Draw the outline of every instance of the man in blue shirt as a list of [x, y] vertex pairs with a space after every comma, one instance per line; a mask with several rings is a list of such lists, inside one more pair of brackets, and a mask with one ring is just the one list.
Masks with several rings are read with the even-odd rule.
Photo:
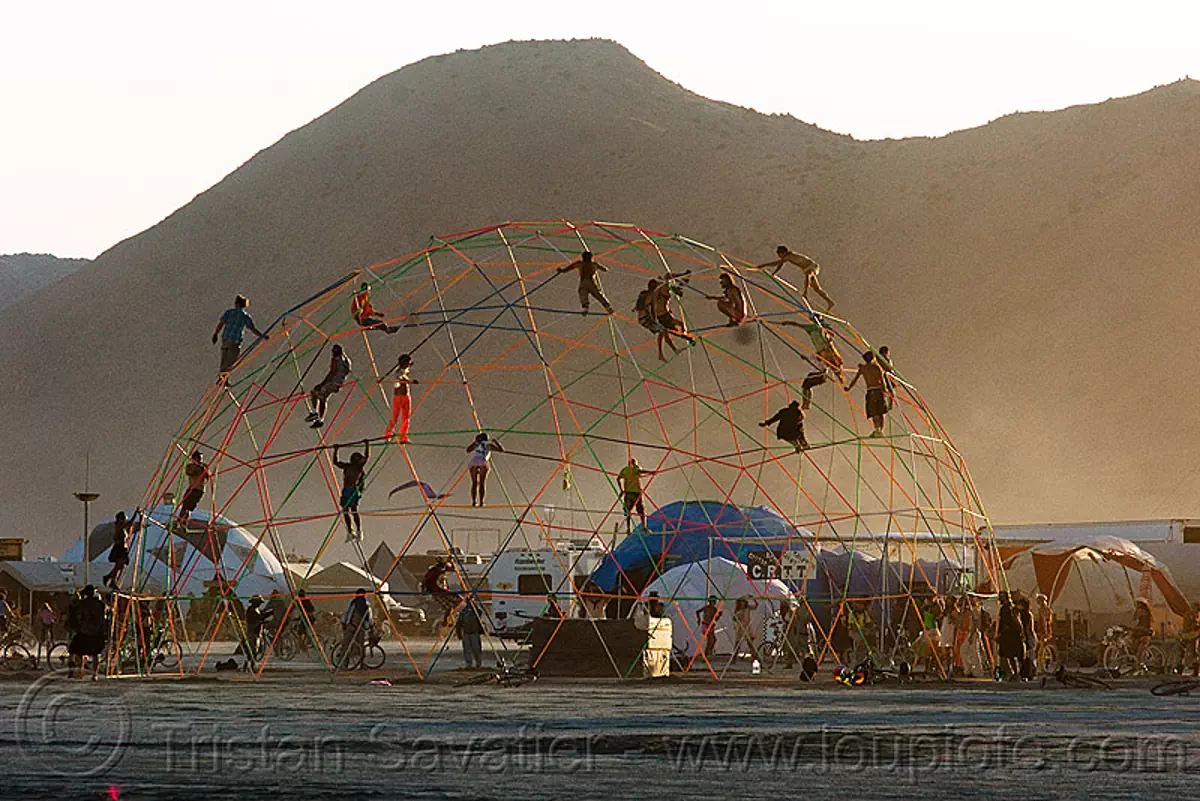
[[240, 352], [245, 329], [248, 328], [260, 337], [266, 336], [258, 330], [246, 309], [249, 303], [246, 297], [237, 295], [234, 307], [224, 312], [212, 336], [213, 345], [217, 343], [219, 334], [221, 338], [221, 360], [220, 373], [224, 374], [230, 372], [240, 357]]

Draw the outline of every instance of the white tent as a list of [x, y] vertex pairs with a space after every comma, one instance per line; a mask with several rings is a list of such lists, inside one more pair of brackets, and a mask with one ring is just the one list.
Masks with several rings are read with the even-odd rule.
[[690, 563], [670, 569], [646, 587], [646, 593], [655, 592], [663, 599], [666, 613], [672, 620], [673, 649], [678, 653], [692, 653], [703, 649], [704, 636], [697, 622], [696, 612], [704, 606], [708, 597], [716, 596], [722, 614], [717, 622], [717, 653], [730, 654], [735, 644], [734, 604], [737, 598], [746, 597], [757, 600], [759, 608], [752, 613], [753, 630], [761, 643], [764, 626], [777, 613], [781, 599], [793, 600], [794, 596], [783, 582], [776, 580], [750, 580], [745, 566], [727, 559], [714, 557], [710, 560]]

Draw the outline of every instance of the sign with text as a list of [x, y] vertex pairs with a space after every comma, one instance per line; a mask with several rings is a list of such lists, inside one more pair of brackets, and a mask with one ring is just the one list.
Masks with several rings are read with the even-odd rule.
[[810, 553], [806, 550], [789, 550], [780, 552], [767, 550], [746, 551], [746, 562], [750, 579], [761, 580], [779, 579], [787, 581], [800, 582], [806, 578], [811, 561]]

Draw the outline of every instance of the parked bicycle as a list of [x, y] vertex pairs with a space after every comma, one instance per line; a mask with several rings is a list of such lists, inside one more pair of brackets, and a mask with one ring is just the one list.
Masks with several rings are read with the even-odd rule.
[[501, 662], [496, 668], [475, 674], [455, 683], [454, 687], [479, 686], [494, 684], [501, 687], [518, 687], [536, 681], [538, 677], [536, 670], [526, 665], [508, 664]]
[[1124, 677], [1142, 674], [1160, 674], [1165, 671], [1166, 661], [1165, 653], [1160, 646], [1152, 642], [1134, 643], [1132, 633], [1122, 625], [1108, 628], [1104, 639], [1103, 666], [1115, 675]]

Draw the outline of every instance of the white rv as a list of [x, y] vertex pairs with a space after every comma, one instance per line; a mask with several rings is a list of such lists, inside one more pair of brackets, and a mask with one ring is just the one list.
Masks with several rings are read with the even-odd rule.
[[488, 573], [491, 597], [491, 616], [496, 634], [500, 636], [519, 637], [527, 632], [536, 618], [547, 614], [553, 602], [564, 615], [571, 614], [577, 589], [585, 584], [606, 553], [605, 549], [596, 541], [582, 543], [564, 540], [551, 547], [502, 551], [492, 559]]

